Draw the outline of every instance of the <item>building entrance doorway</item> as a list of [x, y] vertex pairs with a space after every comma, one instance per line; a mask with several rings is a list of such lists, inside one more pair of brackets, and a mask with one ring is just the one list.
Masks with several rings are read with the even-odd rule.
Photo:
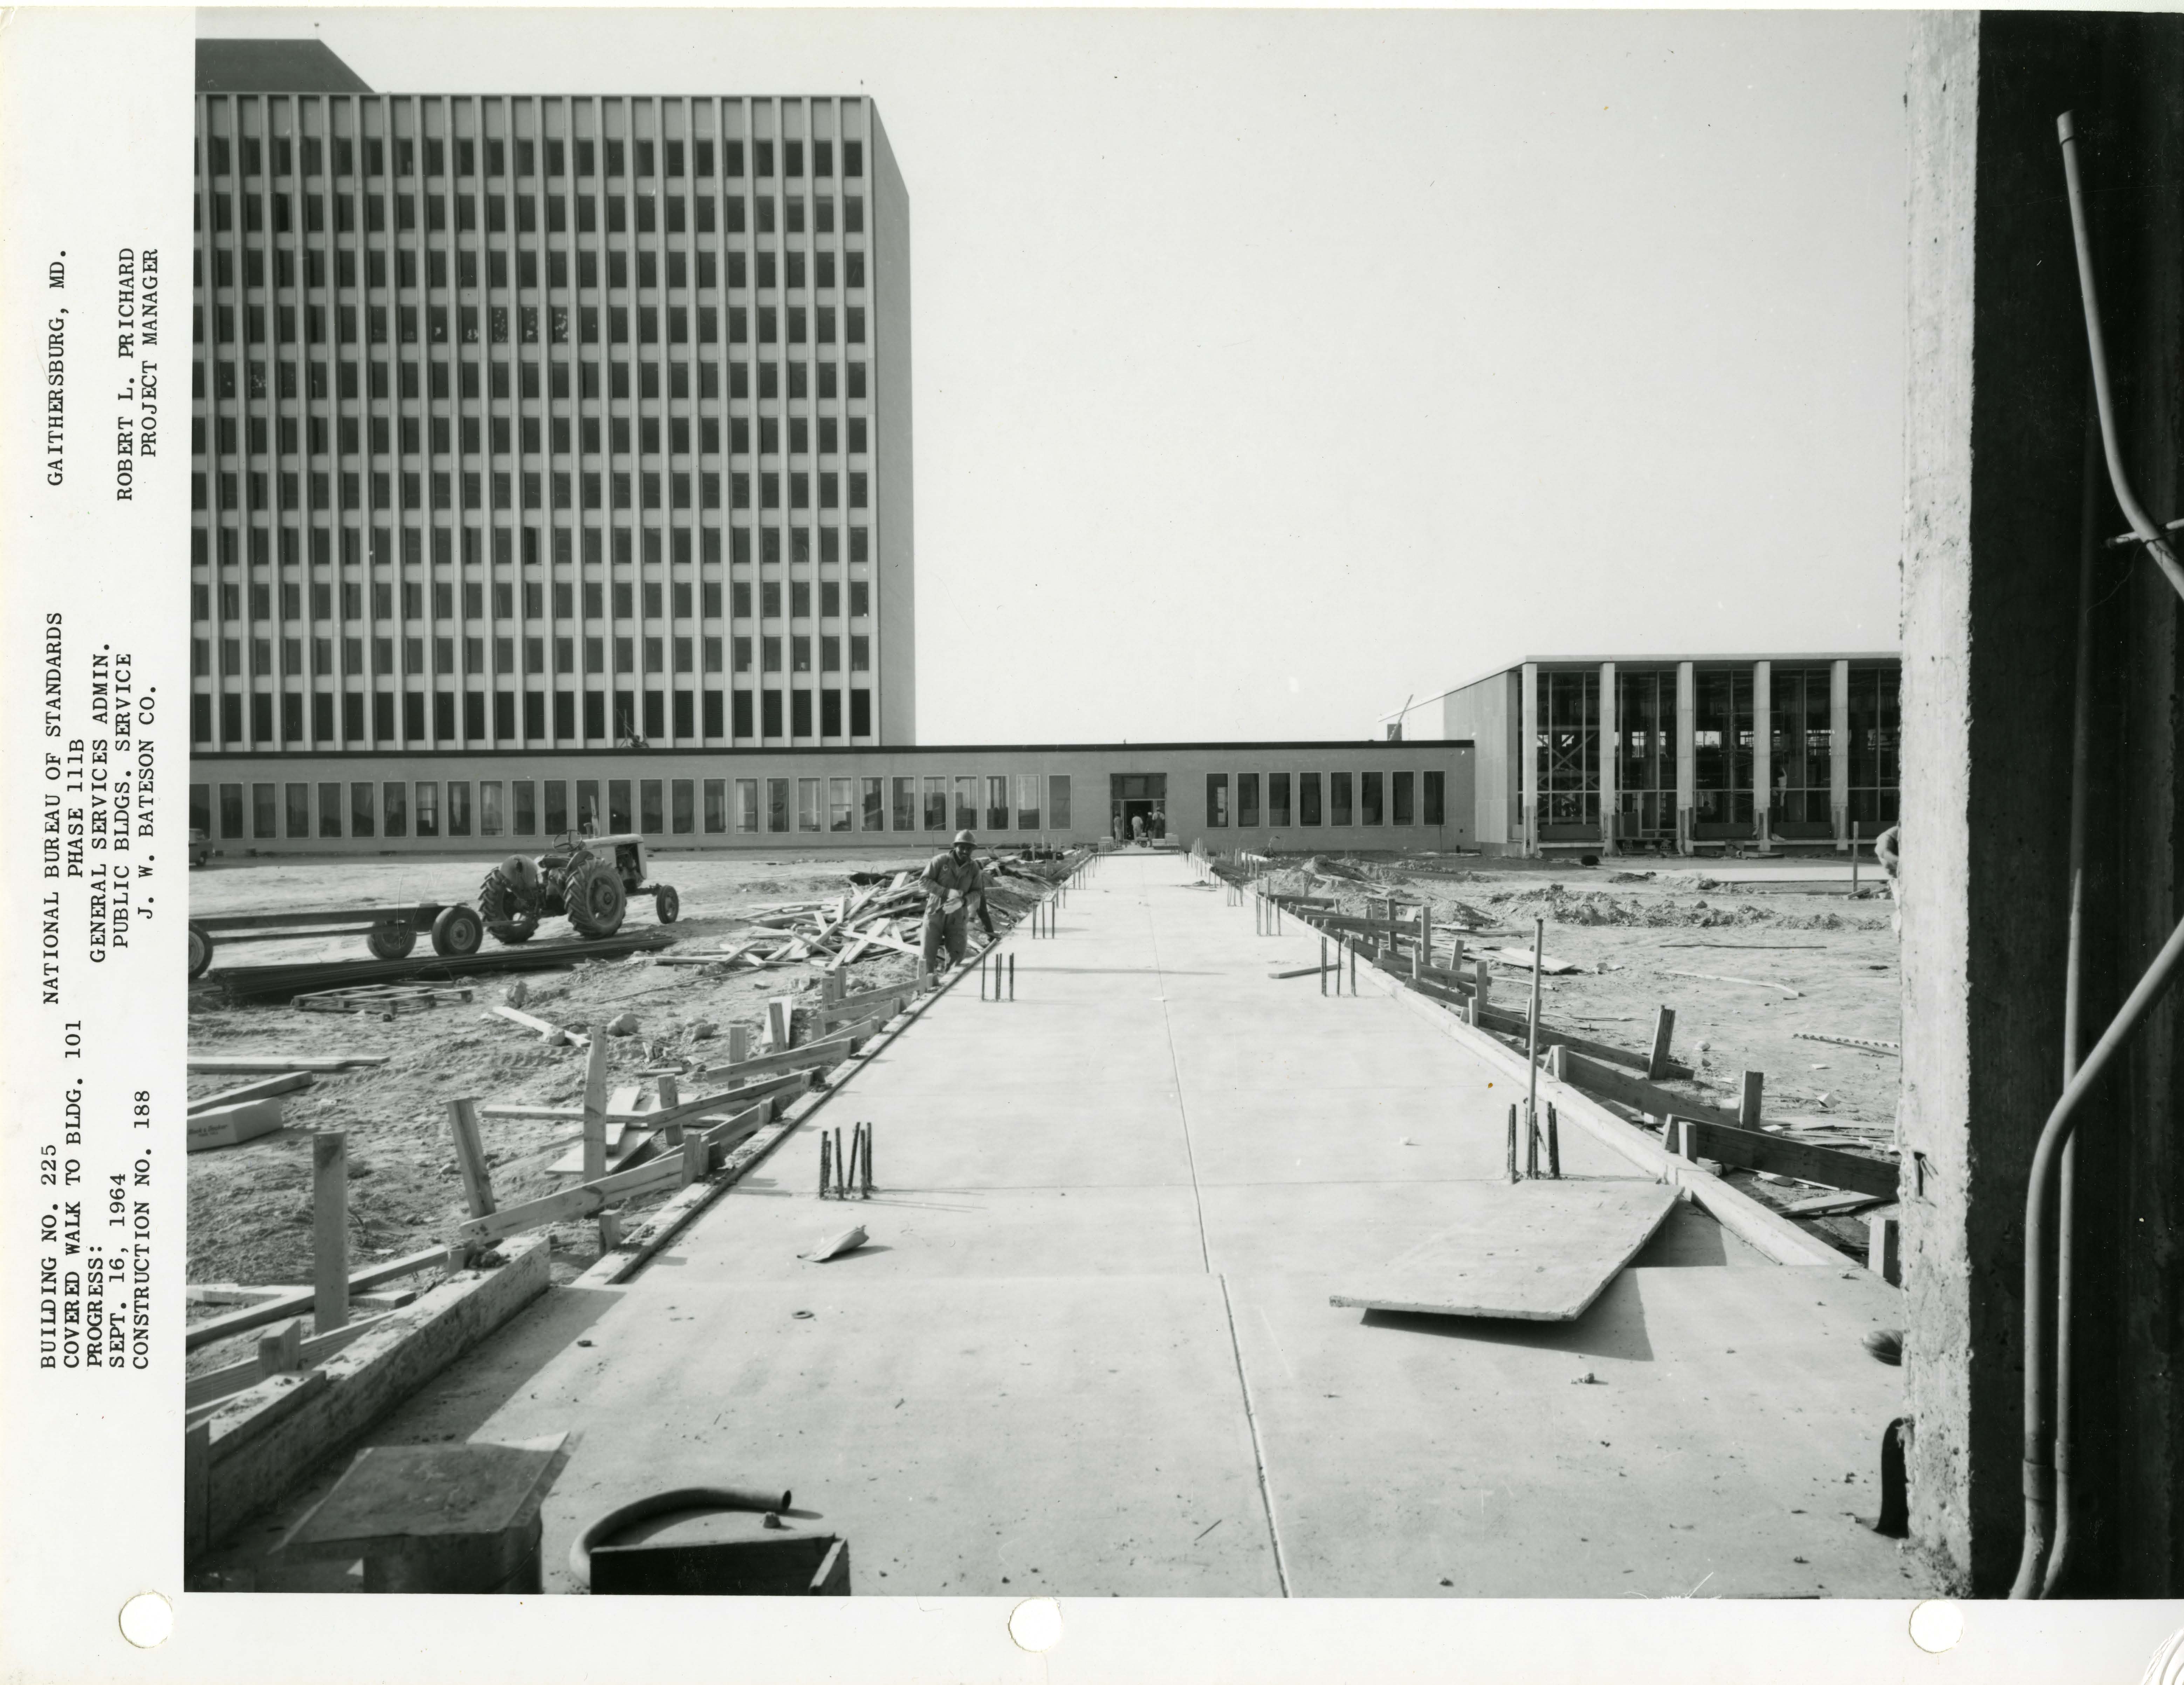
[[1150, 841], [1166, 837], [1166, 774], [1160, 773], [1111, 774], [1111, 831], [1117, 842]]

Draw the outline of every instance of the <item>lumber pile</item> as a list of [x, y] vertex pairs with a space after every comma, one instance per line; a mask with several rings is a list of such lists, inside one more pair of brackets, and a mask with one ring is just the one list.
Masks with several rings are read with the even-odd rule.
[[[926, 896], [917, 874], [902, 870], [883, 880], [871, 872], [848, 873], [848, 887], [833, 897], [777, 904], [741, 916], [743, 926], [714, 951], [684, 951], [660, 957], [660, 964], [720, 966], [743, 972], [808, 963], [832, 974], [847, 966], [892, 953], [920, 956]], [[1045, 874], [1024, 870], [1008, 860], [989, 859], [980, 862], [988, 876], [988, 909], [999, 925], [1045, 891], [1050, 882]]]
[[674, 963], [723, 965], [733, 969], [754, 970], [809, 962], [832, 972], [864, 958], [888, 952], [917, 953], [925, 895], [913, 874], [900, 871], [884, 884], [853, 884], [833, 899], [780, 904], [744, 916], [745, 930], [711, 953], [686, 953], [668, 957]]

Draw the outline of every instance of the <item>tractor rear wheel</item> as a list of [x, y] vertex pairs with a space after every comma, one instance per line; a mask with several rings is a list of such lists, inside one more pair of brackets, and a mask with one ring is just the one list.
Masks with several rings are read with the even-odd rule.
[[215, 945], [213, 936], [201, 926], [193, 922], [187, 924], [188, 958], [188, 976], [193, 979], [202, 975], [210, 965]]
[[627, 891], [611, 865], [600, 861], [572, 878], [564, 891], [570, 923], [579, 935], [588, 939], [600, 939], [616, 935], [623, 921], [627, 903]]
[[488, 874], [479, 890], [477, 910], [488, 932], [503, 945], [515, 945], [528, 940], [538, 928], [539, 916], [536, 907], [525, 906], [498, 870]]

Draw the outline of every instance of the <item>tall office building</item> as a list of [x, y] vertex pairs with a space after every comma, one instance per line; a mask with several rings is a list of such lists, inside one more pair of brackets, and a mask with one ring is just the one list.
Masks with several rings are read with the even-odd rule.
[[[268, 43], [259, 60], [230, 42], [202, 57], [198, 108], [192, 450], [192, 744], [200, 754], [600, 749], [641, 737], [655, 748], [886, 745], [915, 741], [908, 196], [867, 98], [409, 96], [372, 93], [328, 54], [315, 71], [286, 43]], [[265, 92], [276, 61], [309, 86]]]

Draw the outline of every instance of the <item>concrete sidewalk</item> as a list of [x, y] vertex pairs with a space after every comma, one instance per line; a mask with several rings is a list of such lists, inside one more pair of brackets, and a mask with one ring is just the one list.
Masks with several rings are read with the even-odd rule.
[[[1916, 1591], [1894, 1548], [1852, 1519], [1875, 1512], [1880, 1431], [1900, 1409], [1898, 1375], [1865, 1357], [1858, 1336], [1898, 1320], [1895, 1293], [1862, 1270], [1775, 1267], [1686, 1205], [1585, 1316], [1567, 1325], [1488, 1322], [1334, 1309], [1327, 1297], [1433, 1230], [1492, 1217], [1502, 1182], [1508, 1081], [1379, 993], [1323, 999], [1312, 977], [1272, 981], [1269, 968], [1311, 962], [1316, 935], [1267, 936], [1176, 856], [1107, 858], [1070, 897], [1052, 942], [1014, 936], [1017, 999], [984, 1003], [969, 979], [846, 1078], [826, 1108], [631, 1285], [584, 1308], [581, 1347], [567, 1307], [542, 1307], [389, 1423], [380, 1440], [475, 1429], [510, 1440], [575, 1427], [585, 1438], [545, 1509], [548, 1589], [563, 1589], [571, 1537], [604, 1509], [653, 1490], [699, 1482], [783, 1487], [850, 1540], [859, 1593], [1321, 1596], [1903, 1596]], [[847, 1135], [854, 1120], [872, 1123], [877, 1197], [845, 1206], [817, 1199], [818, 1120]], [[1635, 1169], [1580, 1130], [1562, 1139], [1567, 1176], [1629, 1180]], [[872, 1244], [825, 1265], [796, 1255], [855, 1220]]]

